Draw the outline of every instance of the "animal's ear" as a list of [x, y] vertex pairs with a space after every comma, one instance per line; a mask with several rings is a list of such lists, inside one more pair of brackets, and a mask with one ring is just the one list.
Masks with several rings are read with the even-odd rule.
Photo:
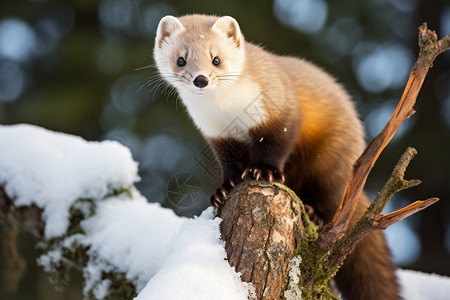
[[214, 30], [225, 33], [227, 37], [233, 39], [233, 40], [238, 48], [242, 46], [244, 39], [240, 29], [239, 25], [235, 19], [229, 16], [226, 16], [219, 18], [214, 24], [212, 28]]
[[161, 46], [163, 41], [168, 37], [174, 33], [180, 30], [184, 29], [184, 28], [181, 22], [175, 17], [169, 15], [164, 17], [160, 20], [157, 30], [156, 39], [156, 43], [157, 43], [160, 48]]

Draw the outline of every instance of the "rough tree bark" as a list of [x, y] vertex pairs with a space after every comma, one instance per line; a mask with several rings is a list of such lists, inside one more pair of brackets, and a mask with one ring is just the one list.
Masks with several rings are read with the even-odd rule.
[[258, 299], [278, 299], [288, 284], [289, 261], [295, 254], [297, 247], [297, 241], [308, 242], [317, 238], [317, 228], [313, 223], [309, 222], [302, 203], [294, 193], [283, 185], [253, 181], [248, 183], [239, 185], [232, 193], [220, 215], [223, 220], [221, 224], [222, 237], [226, 242], [226, 250], [229, 263], [242, 273], [241, 280], [248, 282], [252, 282], [255, 286], [256, 295]]

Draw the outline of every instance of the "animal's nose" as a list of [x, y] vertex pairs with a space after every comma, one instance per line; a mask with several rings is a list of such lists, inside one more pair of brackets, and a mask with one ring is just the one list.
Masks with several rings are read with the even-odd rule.
[[202, 75], [200, 75], [196, 77], [193, 82], [195, 86], [199, 88], [203, 88], [207, 86], [209, 81], [208, 78]]

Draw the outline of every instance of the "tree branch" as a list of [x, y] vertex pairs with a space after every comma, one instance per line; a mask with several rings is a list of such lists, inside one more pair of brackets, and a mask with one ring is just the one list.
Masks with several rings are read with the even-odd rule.
[[380, 214], [388, 202], [392, 197], [396, 193], [404, 189], [416, 186], [422, 182], [419, 180], [411, 180], [409, 181], [404, 179], [404, 175], [407, 167], [411, 161], [418, 152], [413, 148], [409, 147], [403, 154], [396, 165], [390, 177], [379, 193], [377, 195], [368, 210], [374, 214]]
[[359, 220], [350, 233], [333, 245], [330, 252], [330, 261], [334, 263], [330, 264], [331, 268], [339, 267], [342, 263], [347, 255], [356, 245], [360, 241], [370, 232], [376, 230], [384, 230], [389, 226], [433, 204], [440, 199], [434, 197], [424, 201], [417, 201], [401, 209], [385, 215], [380, 214], [393, 195], [401, 190], [416, 186], [420, 184], [420, 180], [405, 180], [404, 175], [407, 167], [417, 152], [414, 148], [408, 148], [401, 157], [395, 167], [390, 177], [367, 210], [363, 217]]
[[384, 215], [375, 216], [372, 225], [377, 229], [385, 229], [389, 226], [419, 211], [424, 209], [433, 204], [439, 200], [439, 198], [431, 198], [421, 201], [419, 200], [401, 209], [391, 213]]
[[344, 195], [332, 221], [326, 227], [317, 242], [319, 248], [325, 251], [333, 246], [345, 233], [352, 217], [368, 176], [376, 161], [383, 150], [392, 139], [401, 124], [415, 112], [413, 108], [418, 94], [428, 71], [437, 55], [448, 49], [450, 45], [450, 34], [438, 42], [436, 32], [427, 29], [426, 22], [419, 27], [419, 43], [420, 51], [419, 56], [412, 70], [404, 91], [399, 103], [392, 116], [384, 128], [371, 142], [362, 154], [354, 164], [352, 173], [348, 181]]

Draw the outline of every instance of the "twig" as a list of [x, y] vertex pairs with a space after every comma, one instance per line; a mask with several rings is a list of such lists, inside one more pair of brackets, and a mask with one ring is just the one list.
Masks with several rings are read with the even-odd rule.
[[420, 200], [417, 201], [401, 209], [385, 215], [381, 215], [375, 216], [372, 225], [378, 229], [385, 229], [389, 226], [419, 211], [424, 209], [433, 204], [439, 200], [439, 198], [428, 198], [430, 199], [420, 201]]
[[406, 169], [410, 162], [418, 152], [414, 148], [408, 147], [399, 160], [394, 169], [390, 177], [379, 193], [377, 195], [368, 210], [377, 215], [381, 213], [387, 203], [392, 197], [396, 193], [404, 189], [416, 186], [422, 182], [419, 180], [405, 180], [404, 176]]
[[417, 152], [414, 148], [407, 148], [396, 165], [390, 177], [363, 216], [354, 227], [351, 232], [337, 243], [333, 245], [330, 254], [330, 261], [332, 261], [334, 266], [339, 266], [343, 261], [347, 253], [353, 249], [359, 241], [363, 238], [370, 232], [374, 230], [382, 230], [395, 223], [419, 211], [424, 209], [439, 200], [438, 198], [432, 198], [422, 201], [417, 201], [397, 211], [384, 215], [380, 214], [388, 202], [394, 194], [404, 189], [416, 186], [420, 184], [420, 180], [405, 180], [404, 175], [407, 167]]

